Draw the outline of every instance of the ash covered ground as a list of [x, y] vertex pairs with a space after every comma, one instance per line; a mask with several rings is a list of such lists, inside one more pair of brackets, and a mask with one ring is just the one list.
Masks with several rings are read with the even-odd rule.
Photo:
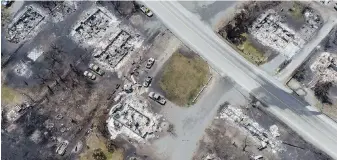
[[[227, 133], [223, 127], [228, 125], [239, 135], [250, 135], [241, 123], [229, 123], [228, 119], [217, 118], [220, 105], [227, 101], [245, 103], [247, 99], [240, 94], [235, 83], [221, 76], [210, 68], [210, 78], [194, 104], [188, 107], [181, 107], [168, 100], [164, 106], [148, 96], [149, 92], [154, 92], [165, 98], [165, 93], [159, 84], [164, 66], [175, 51], [186, 50], [186, 57], [190, 58], [198, 55], [182, 44], [155, 16], [147, 17], [140, 9], [141, 4], [133, 2], [96, 2], [24, 2], [19, 11], [14, 14], [9, 24], [3, 27], [2, 46], [2, 107], [2, 144], [7, 147], [1, 150], [4, 159], [91, 159], [95, 156], [120, 159], [193, 159], [193, 154], [197, 160], [210, 154], [224, 160], [233, 157], [247, 158], [252, 155], [258, 155], [262, 153], [265, 157], [290, 159], [294, 157], [299, 158], [315, 157], [326, 159], [325, 155], [315, 149], [274, 119], [255, 108], [243, 109], [245, 114], [267, 131], [274, 123], [278, 127], [282, 141], [290, 144], [282, 144], [284, 150], [275, 155], [270, 144], [262, 152], [257, 149], [263, 139], [250, 136], [251, 145], [246, 147], [246, 152], [240, 148], [242, 139], [237, 139], [236, 147], [232, 146], [232, 137], [224, 137], [223, 141], [217, 137]], [[148, 88], [144, 84], [147, 76], [154, 78]], [[156, 59], [153, 65], [147, 68], [149, 58]], [[211, 140], [203, 142], [204, 130]], [[267, 134], [275, 133], [275, 128]], [[228, 145], [223, 152], [223, 144]], [[93, 66], [100, 67], [98, 72]], [[201, 154], [194, 155], [197, 150]]]
[[[82, 143], [86, 143], [86, 137], [100, 123], [100, 134], [109, 139], [109, 134], [103, 134], [107, 118], [106, 110], [110, 108], [114, 102], [112, 97], [123, 90], [124, 81], [128, 79], [123, 74], [130, 76], [129, 72], [135, 64], [131, 63], [137, 55], [136, 63], [144, 63], [138, 59], [141, 54], [132, 55], [136, 52], [143, 52], [159, 33], [166, 30], [155, 17], [150, 18], [140, 11], [138, 4], [131, 2], [96, 2], [24, 2], [19, 12], [11, 16], [15, 17], [1, 30], [7, 34], [2, 34], [2, 86], [7, 88], [2, 93], [16, 96], [15, 101], [2, 101], [2, 143], [8, 147], [2, 149], [3, 158], [12, 159], [74, 159], [84, 147], [79, 147], [76, 151], [72, 149]], [[84, 76], [82, 72], [86, 71], [96, 74], [88, 68], [91, 63], [98, 65], [105, 72], [104, 76], [99, 76], [94, 80]], [[93, 52], [102, 49], [99, 54], [107, 54], [111, 58], [99, 59]], [[112, 55], [117, 49], [121, 53], [116, 56]], [[119, 36], [124, 34], [128, 36], [124, 38]], [[115, 37], [108, 32], [116, 33]], [[123, 69], [115, 70], [116, 66]], [[63, 146], [66, 146], [63, 153]]]
[[262, 159], [330, 159], [330, 157], [316, 149], [310, 144], [305, 141], [283, 124], [259, 109], [261, 104], [257, 103], [235, 104], [233, 102], [226, 102], [220, 106], [216, 116], [209, 127], [205, 130], [205, 134], [199, 143], [199, 147], [193, 159], [255, 159], [253, 158]]

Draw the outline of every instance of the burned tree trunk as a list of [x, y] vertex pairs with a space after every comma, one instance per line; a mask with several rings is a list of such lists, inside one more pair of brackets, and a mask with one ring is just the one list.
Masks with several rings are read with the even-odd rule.
[[50, 93], [53, 94], [54, 94], [54, 93], [50, 86], [48, 84], [47, 87]]
[[246, 135], [244, 142], [244, 147], [243, 145], [242, 151], [244, 151], [245, 153], [247, 146], [248, 148], [248, 140], [247, 142], [248, 135]]
[[317, 82], [314, 88], [315, 97], [316, 95], [317, 99], [321, 101], [322, 103], [329, 104], [331, 105], [332, 103], [328, 95], [328, 91], [332, 86], [332, 82]]

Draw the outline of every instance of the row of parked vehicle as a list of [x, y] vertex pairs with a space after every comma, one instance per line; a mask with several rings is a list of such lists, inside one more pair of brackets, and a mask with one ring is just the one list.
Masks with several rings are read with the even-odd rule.
[[[165, 105], [166, 103], [166, 99], [162, 96], [160, 94], [153, 92], [151, 92], [148, 94], [149, 98], [150, 98], [158, 103], [162, 105]], [[147, 76], [144, 81], [143, 84], [144, 87], [149, 87], [149, 86], [151, 83], [153, 79], [151, 76]], [[151, 69], [154, 64], [155, 60], [154, 58], [150, 58], [147, 60], [146, 67], [147, 69]]]
[[90, 78], [88, 79], [94, 80], [96, 79], [96, 75], [93, 73], [95, 73], [100, 76], [102, 76], [106, 73], [103, 71], [102, 71], [100, 67], [96, 65], [91, 63], [90, 65], [89, 63], [89, 69], [92, 71], [84, 71], [83, 75], [86, 77]]

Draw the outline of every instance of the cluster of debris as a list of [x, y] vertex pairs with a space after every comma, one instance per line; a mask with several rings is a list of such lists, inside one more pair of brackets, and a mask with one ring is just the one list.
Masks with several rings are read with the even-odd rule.
[[85, 17], [75, 24], [74, 28], [71, 32], [72, 38], [81, 45], [85, 45], [94, 46], [93, 56], [95, 57], [95, 61], [101, 65], [105, 69], [111, 70], [113, 72], [119, 69], [119, 64], [123, 64], [125, 57], [129, 55], [142, 45], [143, 39], [140, 35], [134, 32], [134, 29], [127, 25], [121, 24], [119, 20], [111, 13], [107, 9], [103, 7], [98, 6], [94, 6], [82, 16]]
[[305, 40], [298, 36], [295, 31], [287, 26], [284, 22], [283, 18], [273, 9], [269, 9], [258, 17], [256, 21], [252, 25], [249, 31], [253, 37], [257, 39], [261, 44], [272, 48], [289, 59], [295, 55], [303, 46], [305, 44]]
[[21, 105], [17, 105], [7, 113], [7, 120], [11, 122], [15, 122], [17, 120], [26, 112], [28, 108], [33, 107], [27, 102], [22, 103]]
[[74, 29], [71, 33], [71, 35], [79, 41], [81, 42], [85, 42], [89, 44], [94, 44], [96, 43], [112, 30], [116, 29], [115, 28], [119, 23], [114, 15], [107, 11], [103, 8], [95, 8], [88, 11], [90, 12], [86, 14], [85, 19], [81, 20], [76, 24]]
[[41, 142], [42, 140], [42, 136], [40, 135], [42, 135], [41, 131], [37, 129], [38, 130], [36, 130], [31, 134], [29, 138], [31, 139], [29, 140], [31, 140], [35, 143], [37, 144]]
[[76, 11], [77, 5], [77, 3], [72, 1], [57, 1], [53, 2], [52, 1], [48, 2], [44, 2], [47, 3], [53, 3], [52, 7], [46, 7], [48, 8], [51, 15], [54, 21], [57, 22], [63, 21], [66, 16]]
[[31, 69], [30, 68], [29, 64], [26, 64], [29, 62], [25, 62], [21, 61], [17, 63], [13, 68], [13, 72], [17, 75], [22, 77], [29, 78], [33, 73]]
[[314, 12], [315, 11], [309, 8], [306, 8], [303, 13], [304, 17], [306, 23], [303, 25], [299, 31], [300, 34], [299, 35], [307, 41], [312, 37], [317, 30], [322, 24], [323, 21], [322, 20], [318, 14]]
[[31, 6], [29, 6], [24, 9], [23, 14], [15, 21], [14, 19], [14, 23], [10, 25], [9, 25], [7, 34], [6, 38], [11, 42], [16, 43], [18, 43], [24, 39], [25, 39], [25, 37], [33, 31], [35, 27], [36, 27], [44, 20], [45, 16], [44, 16]]
[[109, 39], [110, 43], [108, 46], [106, 46], [104, 50], [96, 50], [94, 54], [94, 57], [106, 63], [110, 66], [114, 68], [128, 53], [129, 51], [133, 51], [133, 45], [129, 43], [128, 42], [128, 41], [131, 37], [131, 35], [127, 32], [123, 30], [120, 30], [116, 36]]
[[209, 154], [204, 158], [202, 159], [204, 160], [222, 160], [214, 153], [210, 154]]
[[[48, 129], [50, 130], [54, 128], [55, 127], [55, 123], [53, 123], [51, 119], [47, 119], [44, 123], [44, 126]], [[61, 122], [59, 131], [62, 133], [64, 133], [70, 130], [71, 128], [72, 127], [67, 127], [62, 123]], [[60, 117], [56, 117], [54, 118], [58, 121], [63, 118], [60, 114], [58, 116]]]
[[58, 22], [63, 21], [65, 17], [76, 11], [77, 7], [77, 2], [69, 1], [41, 1], [43, 2], [39, 2], [43, 9], [47, 10], [47, 11], [51, 16], [51, 17], [54, 22]]
[[84, 39], [85, 38], [91, 38], [94, 36], [98, 36], [107, 29], [108, 26], [110, 21], [109, 17], [105, 15], [102, 11], [98, 9], [94, 14], [89, 17], [77, 28], [75, 30], [77, 33], [82, 35]]
[[243, 113], [241, 109], [235, 107], [230, 105], [228, 105], [221, 111], [220, 115], [220, 119], [227, 119], [233, 122], [237, 123], [242, 126], [247, 130], [248, 130], [251, 135], [255, 137], [259, 140], [261, 144], [258, 149], [260, 150], [264, 149], [269, 145], [274, 153], [275, 152], [282, 150], [281, 145], [281, 141], [276, 138], [280, 136], [280, 135], [278, 131], [278, 127], [276, 125], [272, 125], [269, 130], [269, 131], [261, 127], [258, 123], [251, 119]]
[[317, 79], [317, 81], [326, 82], [330, 82], [337, 83], [337, 56], [328, 52], [323, 52], [317, 59], [310, 67], [310, 69], [319, 75], [320, 79]]
[[126, 135], [128, 137], [136, 140], [140, 142], [144, 142], [144, 140], [148, 140], [155, 137], [155, 132], [162, 132], [162, 125], [166, 125], [166, 122], [159, 122], [162, 116], [157, 115], [149, 110], [149, 104], [147, 104], [146, 100], [142, 100], [140, 96], [131, 95], [126, 97], [120, 102], [112, 107], [109, 113], [109, 118], [107, 121], [108, 125], [108, 129], [111, 135], [111, 138], [114, 139], [120, 134]]

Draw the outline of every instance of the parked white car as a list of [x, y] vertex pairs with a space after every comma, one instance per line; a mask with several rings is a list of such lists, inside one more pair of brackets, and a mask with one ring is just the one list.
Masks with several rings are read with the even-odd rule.
[[95, 80], [96, 78], [96, 76], [92, 73], [88, 71], [84, 71], [83, 75], [86, 77], [87, 77], [92, 80]]
[[148, 96], [155, 101], [162, 105], [165, 105], [166, 103], [165, 97], [164, 99], [161, 95], [160, 95], [156, 93], [152, 92], [150, 92]]
[[144, 81], [143, 86], [145, 87], [149, 87], [149, 85], [150, 85], [152, 81], [152, 77], [148, 76]]
[[152, 11], [148, 9], [148, 8], [143, 5], [140, 7], [140, 8], [143, 13], [144, 13], [149, 17], [153, 16], [153, 15]]
[[146, 68], [149, 69], [152, 67], [155, 61], [155, 59], [153, 58], [149, 58], [146, 65]]

